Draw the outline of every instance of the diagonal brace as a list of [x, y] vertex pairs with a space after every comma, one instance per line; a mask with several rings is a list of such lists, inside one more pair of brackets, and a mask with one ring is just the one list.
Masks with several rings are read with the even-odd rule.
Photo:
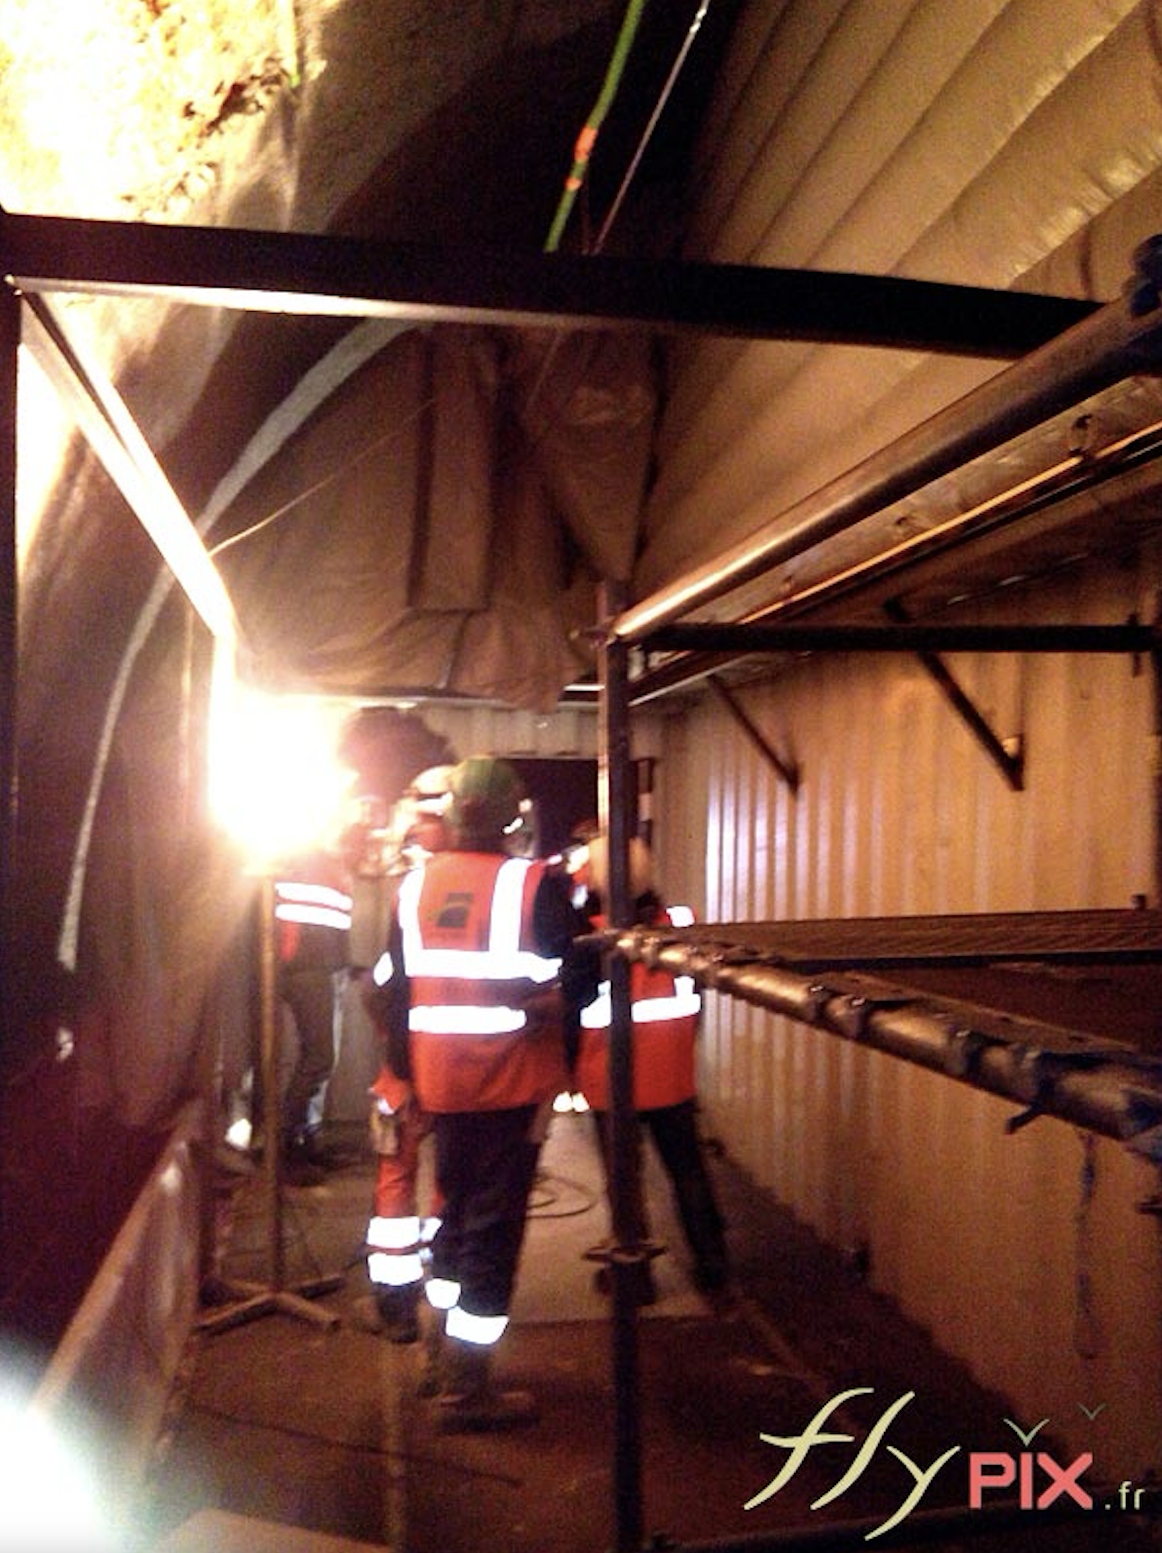
[[728, 686], [716, 675], [710, 675], [708, 682], [735, 719], [794, 795], [797, 794], [802, 775], [796, 762], [783, 759], [752, 720]]
[[[948, 702], [961, 718], [1014, 791], [1022, 791], [1024, 787], [1024, 752], [1020, 747], [1015, 754], [1010, 752], [938, 654], [930, 651], [919, 651], [917, 657]], [[883, 606], [885, 614], [896, 623], [908, 623], [910, 617], [897, 599], [887, 599]]]

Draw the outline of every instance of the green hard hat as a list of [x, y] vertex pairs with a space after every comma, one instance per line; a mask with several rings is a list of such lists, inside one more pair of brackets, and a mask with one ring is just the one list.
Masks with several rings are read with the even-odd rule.
[[461, 839], [495, 841], [504, 837], [520, 821], [523, 787], [515, 768], [505, 760], [475, 755], [466, 759], [453, 768], [449, 782], [448, 822], [453, 832]]

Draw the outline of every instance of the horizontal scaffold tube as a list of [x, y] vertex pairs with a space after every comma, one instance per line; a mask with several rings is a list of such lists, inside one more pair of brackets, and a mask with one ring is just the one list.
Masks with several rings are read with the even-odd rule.
[[614, 946], [623, 956], [690, 977], [703, 987], [913, 1063], [1018, 1104], [1028, 1116], [1055, 1117], [1120, 1142], [1135, 1153], [1162, 1164], [1162, 1060], [1122, 1043], [1022, 1018], [1005, 1019], [1012, 1033], [997, 1033], [995, 1016], [974, 1021], [965, 1003], [943, 1003], [938, 995], [897, 987], [885, 980], [845, 971], [828, 976], [798, 972], [764, 957], [720, 944], [673, 939], [661, 931], [640, 927], [613, 935]]
[[943, 476], [1079, 403], [1085, 398], [1141, 371], [1157, 371], [1162, 351], [1162, 307], [1152, 286], [1146, 293], [1128, 285], [1127, 295], [1107, 304], [908, 431], [843, 474], [779, 512], [767, 512], [761, 503], [745, 515], [749, 537], [636, 602], [610, 623], [610, 632], [628, 642], [637, 642], [773, 570], [778, 565], [831, 538]]

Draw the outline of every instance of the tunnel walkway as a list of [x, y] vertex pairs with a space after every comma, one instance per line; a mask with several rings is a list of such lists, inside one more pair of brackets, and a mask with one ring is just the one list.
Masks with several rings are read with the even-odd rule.
[[[350, 1163], [318, 1187], [284, 1192], [287, 1286], [341, 1274], [341, 1286], [314, 1302], [338, 1318], [330, 1330], [281, 1312], [192, 1339], [182, 1385], [144, 1497], [143, 1547], [154, 1553], [348, 1553], [360, 1547], [388, 1546], [400, 1553], [601, 1553], [617, 1545], [613, 1492], [613, 1370], [609, 1313], [584, 1253], [606, 1234], [607, 1222], [589, 1117], [555, 1116], [534, 1195], [512, 1324], [497, 1358], [502, 1378], [535, 1390], [542, 1413], [536, 1426], [502, 1435], [444, 1435], [433, 1428], [432, 1405], [416, 1395], [421, 1349], [394, 1347], [353, 1324], [353, 1304], [367, 1288], [361, 1253], [373, 1173], [361, 1136], [350, 1138]], [[712, 1305], [691, 1286], [663, 1178], [646, 1152], [655, 1236], [669, 1247], [656, 1264], [658, 1300], [640, 1316], [643, 1524], [658, 1547], [753, 1538], [796, 1529], [818, 1536], [837, 1523], [884, 1524], [915, 1484], [901, 1463], [904, 1454], [922, 1471], [953, 1446], [961, 1447], [898, 1527], [857, 1545], [902, 1547], [934, 1510], [966, 1502], [968, 1451], [1018, 1452], [1003, 1400], [983, 1391], [867, 1287], [856, 1269], [822, 1247], [717, 1154], [712, 1158], [737, 1268], [736, 1289]], [[997, 1553], [1083, 1553], [1113, 1545], [1133, 1553], [1151, 1547], [1141, 1523], [1113, 1502], [1107, 1515], [1079, 1514], [1061, 1526], [1033, 1508], [1012, 1533], [924, 1539], [925, 1545]], [[262, 1281], [268, 1217], [259, 1176], [221, 1182], [226, 1276]], [[863, 1439], [895, 1407], [866, 1472], [849, 1474], [858, 1443], [815, 1446], [779, 1489], [765, 1495], [790, 1454], [761, 1436], [798, 1434], [842, 1392], [859, 1390], [828, 1417], [826, 1430]], [[1049, 1429], [1036, 1445], [1052, 1450]]]

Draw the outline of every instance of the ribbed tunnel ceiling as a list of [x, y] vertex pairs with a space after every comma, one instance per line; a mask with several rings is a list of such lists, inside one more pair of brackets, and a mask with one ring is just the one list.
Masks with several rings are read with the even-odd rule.
[[[65, 328], [108, 369], [233, 590], [256, 675], [270, 685], [368, 696], [430, 689], [546, 707], [588, 661], [572, 632], [593, 622], [595, 577], [630, 570], [653, 421], [655, 382], [648, 341], [563, 341], [534, 333], [417, 331], [400, 340], [399, 329], [75, 297], [58, 306]], [[474, 250], [540, 251], [560, 201], [577, 133], [593, 109], [630, 12], [614, 3], [475, 5], [261, 4], [247, 11], [109, 0], [78, 40], [75, 116], [54, 127], [55, 144], [36, 140], [45, 84], [56, 59], [51, 7], [14, 9], [0, 35], [11, 51], [3, 79], [13, 127], [0, 168], [0, 199], [10, 211], [334, 233], [453, 249], [470, 269]], [[590, 248], [637, 151], [643, 153], [603, 247], [662, 253], [674, 245], [682, 179], [714, 61], [737, 6], [720, 2], [666, 88], [699, 8], [644, 6], [561, 247]], [[23, 586], [26, 619], [49, 603], [80, 621], [98, 589], [109, 626], [123, 609], [127, 630], [141, 602], [119, 562], [107, 578], [101, 562], [125, 548], [123, 508], [92, 459], [74, 450], [67, 480], [46, 489], [26, 429]], [[36, 545], [81, 505], [88, 515], [85, 534]], [[104, 70], [108, 96], [91, 92], [91, 74]], [[666, 89], [666, 107], [645, 143], [642, 139]]]
[[[1159, 158], [1158, 134], [1143, 115], [1150, 88], [1144, 9], [1119, 0], [1054, 12], [1036, 35], [1029, 3], [961, 8], [948, 28], [931, 5], [560, 4], [367, 6], [266, 0], [239, 19], [231, 6], [107, 0], [65, 64], [54, 49], [58, 7], [16, 6], [0, 26], [9, 127], [0, 196], [11, 210], [346, 234], [472, 253], [542, 249], [560, 201], [575, 138], [637, 22], [563, 246], [576, 250], [895, 273], [1103, 298], [1117, 292]], [[647, 334], [615, 341], [508, 330], [412, 330], [131, 302], [70, 300], [67, 324], [103, 358], [236, 594], [256, 673], [268, 684], [364, 695], [433, 690], [545, 707], [589, 662], [584, 640], [600, 575], [630, 576], [643, 592], [745, 532], [1003, 365], [906, 353], [719, 341], [678, 343], [662, 358]], [[943, 526], [1061, 460], [1084, 408], [1086, 443], [1096, 450], [1160, 418], [1154, 380], [1141, 378], [873, 517], [727, 599], [714, 613], [733, 617], [779, 600], [815, 608], [867, 588], [865, 609], [905, 593], [921, 609], [1031, 573], [1123, 529], [1153, 523], [1153, 477], [1138, 467], [1128, 505], [1104, 478], [1100, 495], [1050, 503], [1000, 519]], [[101, 575], [83, 537], [37, 549], [25, 514], [27, 612], [70, 593], [66, 557], [76, 558], [79, 617]], [[90, 459], [47, 494], [49, 519], [84, 505], [92, 538], [124, 517]], [[77, 110], [46, 125], [43, 104], [64, 92]], [[1108, 122], [1065, 134], [1100, 96]], [[132, 591], [110, 586], [104, 610], [137, 610]], [[969, 534], [978, 541], [968, 574], [959, 550]], [[947, 586], [940, 558], [957, 548]]]
[[[931, 4], [618, 4], [374, 7], [267, 0], [238, 19], [230, 6], [108, 0], [75, 54], [75, 115], [41, 131], [52, 78], [53, 7], [15, 6], [0, 29], [10, 121], [0, 198], [25, 211], [343, 234], [454, 255], [462, 266], [546, 247], [581, 124], [604, 114], [592, 160], [562, 236], [567, 250], [878, 273], [1107, 299], [1124, 286], [1162, 154], [1152, 118], [1148, 7], [1094, 0], [1033, 26], [1034, 0], [962, 8], [949, 28]], [[70, 297], [60, 317], [110, 370], [235, 595], [253, 674], [267, 685], [358, 696], [453, 694], [546, 708], [588, 665], [598, 578], [626, 578], [639, 597], [757, 529], [1003, 368], [1001, 359], [800, 343], [376, 323]], [[1092, 549], [1133, 542], [1156, 523], [1153, 426], [1162, 419], [1155, 377], [1139, 376], [1116, 386], [796, 554], [702, 612], [714, 618], [803, 610], [874, 616], [887, 604], [923, 614], [1051, 570]], [[26, 619], [48, 604], [82, 623], [99, 589], [105, 618], [136, 619], [144, 596], [123, 584], [124, 510], [92, 459], [74, 451], [67, 481], [52, 482], [28, 447], [22, 460]], [[32, 545], [37, 517], [50, 535], [83, 507], [86, 532]]]
[[[562, 331], [295, 316], [82, 295], [51, 298], [69, 336], [114, 383], [235, 595], [252, 671], [264, 685], [375, 697], [401, 692], [483, 697], [540, 710], [589, 662], [574, 632], [593, 620], [598, 576], [627, 574], [637, 601], [765, 528], [1001, 373], [1005, 359], [846, 344], [842, 330], [791, 339]], [[898, 278], [1109, 303], [1124, 296], [1138, 246], [1156, 230], [1162, 169], [1157, 0], [651, 0], [563, 243], [590, 248], [630, 168], [633, 184], [606, 246], [609, 255]], [[613, 0], [203, 0], [8, 0], [0, 10], [0, 201], [9, 212], [425, 244], [474, 271], [485, 251], [540, 255], [557, 210], [577, 133], [597, 99], [628, 6]], [[52, 1125], [29, 1130], [16, 1228], [38, 1233], [37, 1193], [64, 1158], [110, 1160], [110, 1133], [157, 1123], [188, 1090], [251, 886], [207, 814], [208, 638], [118, 489], [29, 367], [20, 381], [17, 786], [8, 1058]], [[1134, 546], [1160, 511], [1150, 434], [1118, 476], [977, 523], [972, 548], [937, 530], [1072, 459], [1078, 482], [1161, 419], [1154, 352], [1126, 382], [1005, 442], [783, 562], [708, 613], [787, 608], [859, 619], [894, 599], [921, 620], [970, 595], [987, 622], [993, 589], [1093, 552]], [[633, 156], [692, 23], [703, 22], [646, 158]], [[91, 1153], [69, 1131], [78, 1113], [100, 1127]], [[878, 557], [911, 538], [918, 546], [889, 570]]]

